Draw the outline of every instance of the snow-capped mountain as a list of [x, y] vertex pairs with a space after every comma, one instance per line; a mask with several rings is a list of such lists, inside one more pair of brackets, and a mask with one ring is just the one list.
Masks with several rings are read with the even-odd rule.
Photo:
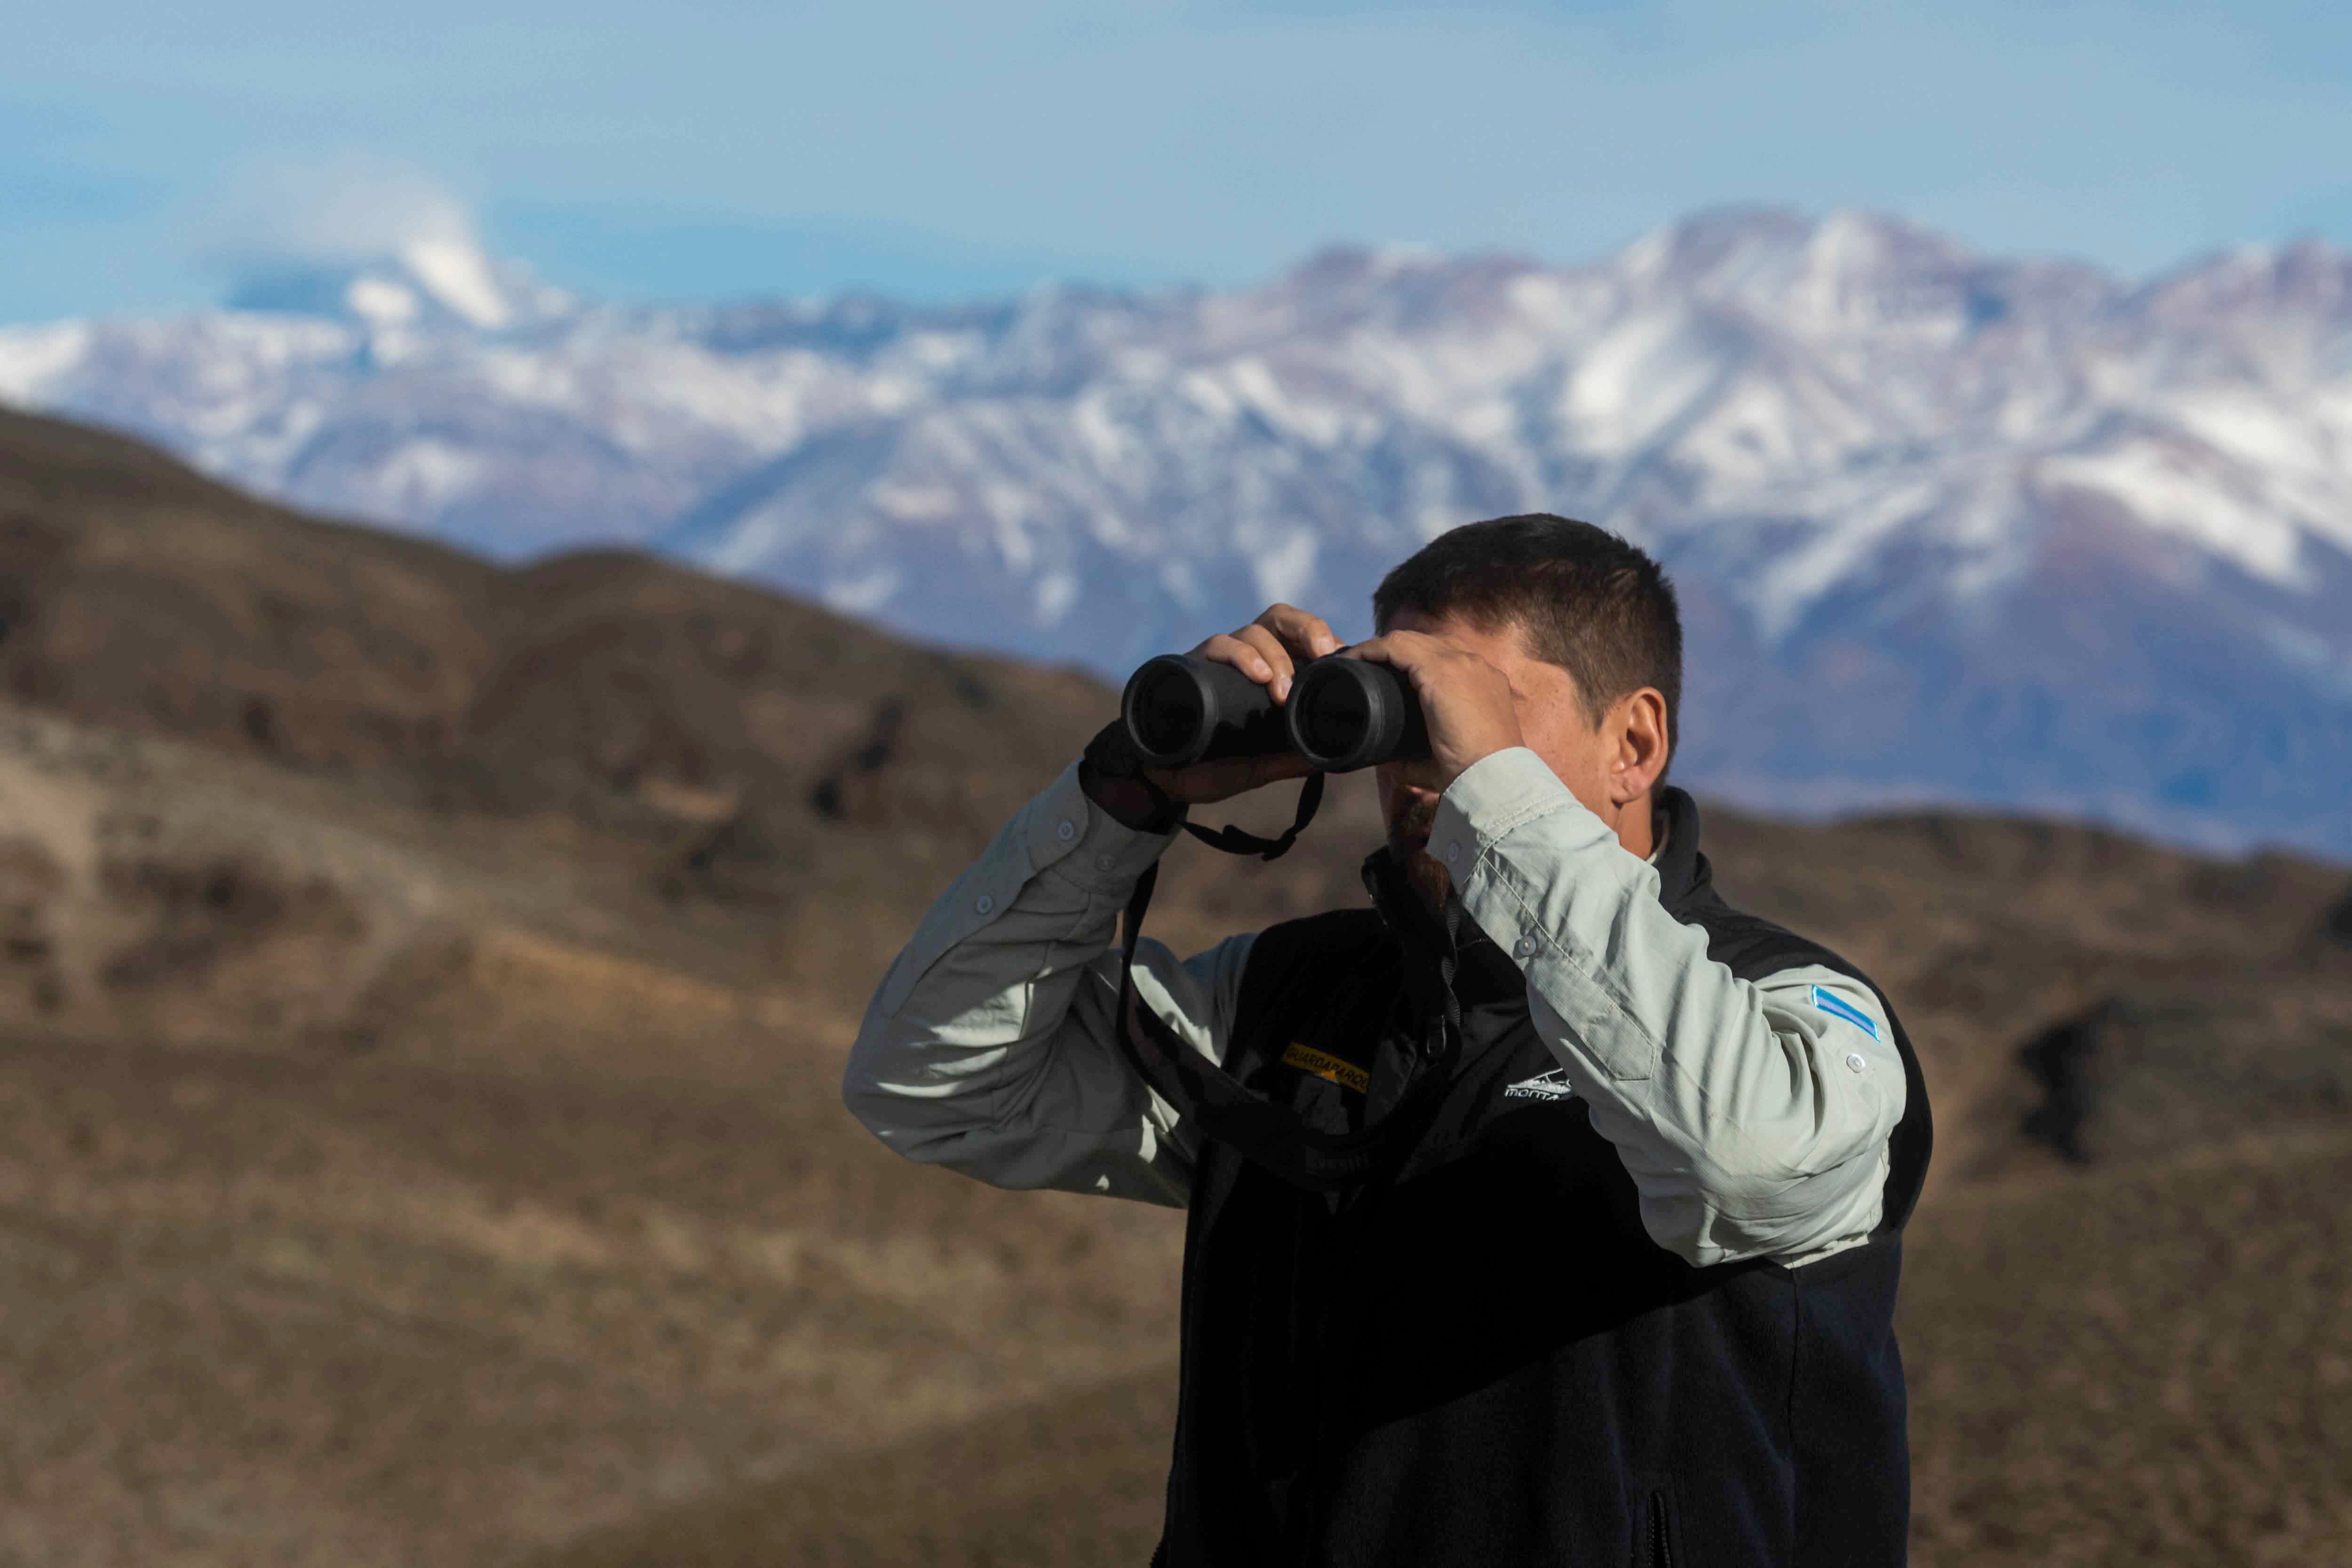
[[2315, 244], [2221, 256], [2144, 283], [2061, 262], [2000, 260], [1883, 216], [1738, 211], [1700, 216], [1591, 266], [1336, 248], [1256, 289], [1133, 295], [1055, 289], [975, 308], [923, 310], [877, 300], [631, 309], [587, 305], [447, 242], [360, 268], [275, 279], [226, 311], [156, 323], [74, 323], [0, 332], [0, 396], [147, 433], [224, 476], [322, 510], [391, 520], [509, 555], [593, 539], [635, 541], [803, 592], [925, 637], [1083, 662], [1110, 673], [1286, 598], [1323, 607], [1350, 631], [1380, 572], [1444, 526], [1512, 510], [1549, 510], [1604, 521], [1661, 554], [1683, 588], [1693, 642], [1682, 777], [1783, 812], [1931, 797], [2093, 813], [2211, 842], [2278, 838], [2352, 854], [2352, 257]]

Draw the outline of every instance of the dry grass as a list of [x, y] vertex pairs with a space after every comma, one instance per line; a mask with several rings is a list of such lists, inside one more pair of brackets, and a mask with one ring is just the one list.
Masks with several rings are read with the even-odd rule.
[[2240, 1142], [2158, 1163], [1952, 1200], [1920, 1226], [1902, 1316], [1914, 1400], [1916, 1561], [1925, 1565], [2315, 1564], [2352, 1562], [2352, 1137], [2336, 1131]]
[[[1912, 1378], [1916, 1561], [1925, 1568], [2021, 1564], [2315, 1564], [2352, 1561], [2352, 1137], [2325, 1134], [2212, 1151], [2178, 1163], [1969, 1194], [1925, 1219], [1913, 1233], [1902, 1328]], [[1133, 1378], [639, 1521], [532, 1560], [537, 1568], [841, 1568], [847, 1564], [921, 1563], [940, 1568], [1118, 1568], [1144, 1562], [1156, 1537], [1172, 1401], [1172, 1373], [1155, 1368]]]
[[869, 1158], [820, 1078], [768, 1101], [677, 1086], [661, 1094], [335, 1058], [17, 1042], [0, 1051], [0, 1380], [12, 1416], [0, 1426], [0, 1549], [28, 1563], [481, 1561], [662, 1504], [1128, 1370], [1140, 1343], [1167, 1343], [1171, 1215], [1076, 1200], [1026, 1203]]

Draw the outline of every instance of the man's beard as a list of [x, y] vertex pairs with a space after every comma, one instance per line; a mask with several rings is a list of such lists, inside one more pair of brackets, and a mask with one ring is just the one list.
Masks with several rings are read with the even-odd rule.
[[1405, 873], [1407, 881], [1433, 911], [1441, 910], [1451, 889], [1451, 877], [1445, 866], [1427, 852], [1426, 844], [1439, 805], [1434, 797], [1424, 804], [1407, 800], [1389, 821], [1388, 842], [1391, 853]]

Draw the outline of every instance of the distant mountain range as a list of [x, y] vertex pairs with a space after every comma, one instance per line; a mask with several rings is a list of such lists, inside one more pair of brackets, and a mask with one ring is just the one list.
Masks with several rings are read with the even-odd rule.
[[310, 508], [394, 521], [509, 558], [593, 540], [625, 541], [810, 595], [920, 637], [1119, 670], [1284, 598], [1323, 607], [1352, 633], [1379, 573], [1439, 529], [1483, 515], [1547, 509], [1606, 522], [1658, 552], [1684, 590], [1693, 670], [1680, 775], [1700, 787], [1785, 815], [1931, 799], [2089, 815], [2211, 845], [2276, 841], [2352, 854], [2352, 256], [2316, 244], [2216, 257], [2142, 283], [2064, 262], [1993, 259], [1888, 217], [1738, 210], [1699, 216], [1591, 266], [1336, 248], [1256, 289], [1124, 294], [1060, 289], [971, 307], [918, 310], [878, 299], [634, 308], [585, 303], [446, 240], [363, 265], [253, 279], [224, 310], [165, 321], [67, 323], [0, 331], [0, 398], [116, 425], [161, 441], [211, 472]]

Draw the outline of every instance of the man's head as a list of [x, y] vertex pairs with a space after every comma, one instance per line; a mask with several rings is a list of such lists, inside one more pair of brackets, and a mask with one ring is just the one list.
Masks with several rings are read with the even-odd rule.
[[[1653, 794], [1664, 779], [1676, 731], [1681, 681], [1681, 632], [1675, 593], [1655, 562], [1615, 535], [1590, 524], [1544, 513], [1470, 523], [1440, 535], [1389, 574], [1373, 595], [1376, 628], [1432, 633], [1468, 646], [1509, 677], [1525, 739], [1583, 805], [1615, 828], [1627, 847], [1648, 852]], [[1438, 797], [1404, 783], [1401, 767], [1378, 770], [1391, 841], [1423, 889], [1443, 899], [1444, 870], [1423, 850]]]

